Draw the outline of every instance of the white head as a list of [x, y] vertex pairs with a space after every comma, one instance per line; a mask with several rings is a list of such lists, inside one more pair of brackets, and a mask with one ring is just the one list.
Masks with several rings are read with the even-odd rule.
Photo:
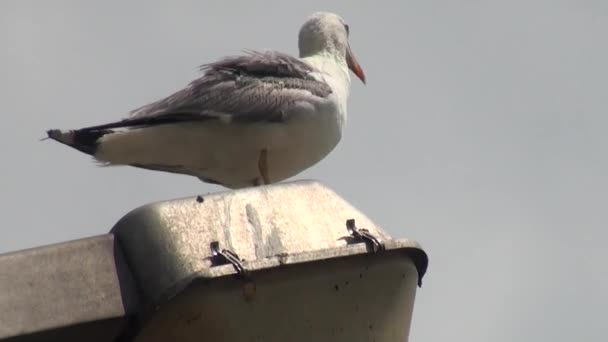
[[344, 60], [352, 72], [365, 84], [365, 76], [352, 51], [348, 40], [349, 32], [349, 28], [342, 18], [335, 14], [327, 12], [316, 12], [302, 26], [299, 33], [299, 48], [301, 57], [306, 57], [322, 53], [326, 53]]

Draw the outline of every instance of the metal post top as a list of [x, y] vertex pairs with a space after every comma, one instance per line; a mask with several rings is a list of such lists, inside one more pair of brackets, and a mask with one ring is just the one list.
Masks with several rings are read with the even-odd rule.
[[[380, 313], [389, 305], [395, 305], [391, 312], [401, 317], [381, 315], [375, 318], [357, 313], [347, 319], [376, 325], [409, 322], [415, 290], [426, 271], [428, 259], [421, 247], [413, 240], [393, 238], [329, 188], [315, 181], [299, 181], [159, 202], [142, 206], [128, 213], [105, 235], [0, 255], [0, 312], [0, 341], [9, 338], [14, 341], [77, 340], [105, 341], [122, 340], [154, 341], [157, 334], [149, 326], [176, 327], [191, 315], [207, 315], [216, 312], [246, 320], [250, 311], [259, 312], [257, 320], [273, 319], [317, 322], [290, 309], [289, 302], [296, 292], [303, 301], [323, 300], [312, 306], [319, 310], [353, 310], [359, 307], [339, 298], [349, 291], [366, 291], [374, 288], [383, 294], [371, 294], [368, 311]], [[217, 328], [219, 323], [229, 327], [234, 321], [200, 319], [192, 332]], [[364, 330], [379, 341], [392, 340], [386, 336], [407, 338], [407, 331], [400, 328], [389, 334]], [[260, 332], [271, 341], [289, 336], [289, 331], [268, 333]], [[319, 327], [322, 341], [331, 332], [334, 341], [342, 340], [334, 331]], [[223, 301], [219, 312], [215, 306], [220, 297]], [[168, 335], [161, 335], [174, 340], [187, 340]], [[322, 325], [330, 318], [326, 317], [316, 323]], [[265, 312], [278, 317], [262, 317]], [[307, 330], [307, 326], [301, 325], [296, 328]]]

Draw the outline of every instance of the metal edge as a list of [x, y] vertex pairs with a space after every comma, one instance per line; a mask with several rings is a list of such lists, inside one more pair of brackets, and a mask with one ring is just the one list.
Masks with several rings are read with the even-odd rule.
[[333, 193], [338, 197], [346, 201], [345, 199], [332, 189], [320, 181], [312, 179], [302, 179], [293, 181], [277, 183], [272, 184], [240, 189], [238, 190], [229, 190], [214, 192], [210, 192], [204, 195], [178, 197], [162, 200], [150, 202], [139, 206], [129, 211], [120, 218], [114, 225], [109, 233], [113, 233], [115, 229], [123, 219], [140, 210], [143, 210], [152, 207], [164, 204], [168, 202], [179, 201], [191, 202], [196, 201], [200, 198], [204, 198], [207, 196], [221, 197], [236, 191], [243, 192], [255, 192], [265, 188], [278, 187], [285, 187], [311, 185], [315, 185], [320, 186]]
[[[293, 266], [301, 264], [323, 262], [332, 259], [337, 259], [371, 254], [368, 247], [365, 243], [359, 243], [348, 246], [293, 254], [278, 255], [261, 260], [251, 261], [242, 261], [242, 264], [246, 270], [253, 273], [283, 266]], [[165, 291], [155, 302], [148, 306], [147, 310], [142, 312], [144, 322], [149, 317], [164, 304], [177, 296], [195, 282], [202, 281], [207, 281], [234, 276], [238, 276], [236, 269], [230, 264], [226, 264], [199, 271], [179, 281]], [[426, 273], [428, 266], [428, 257], [426, 253], [416, 241], [404, 239], [393, 239], [385, 241], [386, 250], [378, 253], [396, 253], [401, 252], [413, 262], [418, 274], [418, 286], [421, 287], [423, 278]], [[246, 281], [251, 281], [251, 279], [243, 279]]]
[[[92, 244], [96, 252], [104, 251], [111, 255], [111, 259], [105, 261], [112, 264], [113, 273], [109, 275], [116, 279], [117, 295], [120, 299], [121, 315], [100, 316], [93, 318], [89, 317], [80, 321], [62, 322], [56, 325], [21, 331], [19, 335], [6, 336], [0, 337], [0, 340], [11, 340], [44, 338], [48, 334], [69, 335], [84, 331], [90, 326], [96, 326], [101, 323], [116, 322], [116, 334], [120, 334], [130, 323], [132, 315], [136, 312], [139, 300], [138, 293], [135, 288], [135, 282], [117, 241], [112, 234], [102, 234], [45, 245], [37, 246], [15, 251], [0, 254], [0, 258], [26, 258], [30, 259], [52, 254], [53, 258], [58, 254], [70, 250], [72, 256], [76, 251], [88, 254], [92, 253], [90, 248], [85, 248], [87, 244]], [[41, 279], [35, 283], [41, 286], [52, 286], [54, 283], [48, 279]], [[61, 264], [58, 269], [68, 269], [70, 264]], [[73, 259], [69, 261], [79, 262], [80, 260]], [[77, 273], [71, 273], [70, 276], [77, 276]], [[62, 253], [59, 257], [66, 257]], [[61, 280], [54, 280], [55, 284]], [[107, 331], [108, 327], [102, 330]]]

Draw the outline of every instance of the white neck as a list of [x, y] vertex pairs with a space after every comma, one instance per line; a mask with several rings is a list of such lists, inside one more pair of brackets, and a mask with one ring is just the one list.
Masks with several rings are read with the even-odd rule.
[[347, 109], [347, 102], [349, 94], [351, 80], [348, 67], [343, 57], [339, 57], [333, 54], [326, 52], [320, 52], [320, 53], [302, 58], [302, 60], [317, 69], [320, 73], [312, 75], [319, 80], [328, 84], [335, 95], [339, 105], [342, 118], [345, 124]]

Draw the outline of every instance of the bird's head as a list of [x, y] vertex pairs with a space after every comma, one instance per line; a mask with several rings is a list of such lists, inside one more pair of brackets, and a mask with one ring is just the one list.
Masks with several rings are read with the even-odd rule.
[[302, 26], [299, 33], [299, 48], [301, 57], [305, 57], [325, 52], [344, 59], [349, 69], [364, 83], [366, 82], [363, 70], [359, 64], [352, 51], [349, 42], [349, 27], [341, 17], [335, 14], [327, 12], [317, 12], [310, 16]]

